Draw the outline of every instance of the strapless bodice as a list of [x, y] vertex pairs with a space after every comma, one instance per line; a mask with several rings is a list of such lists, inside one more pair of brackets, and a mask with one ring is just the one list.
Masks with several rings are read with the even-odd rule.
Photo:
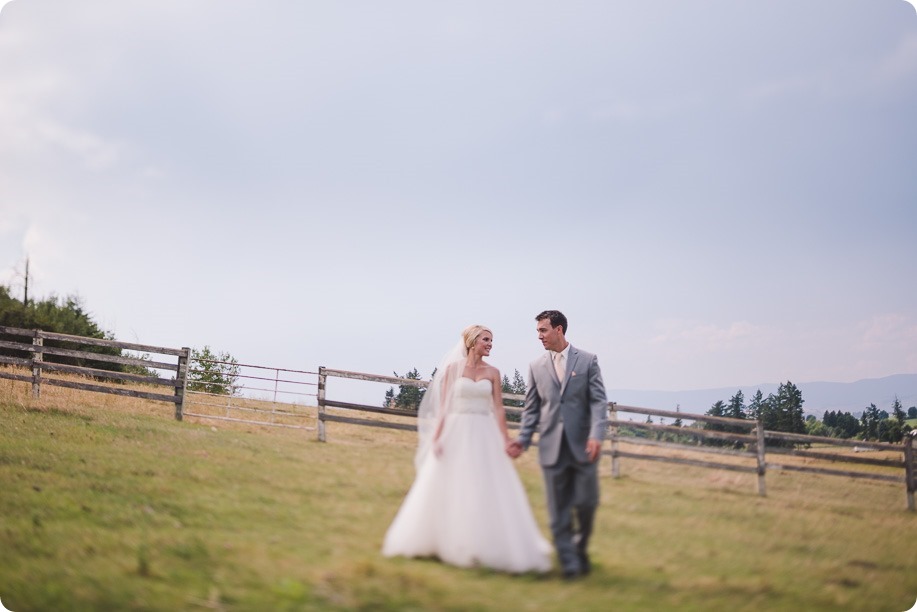
[[454, 386], [453, 404], [450, 411], [454, 413], [477, 414], [492, 414], [493, 402], [492, 396], [493, 390], [491, 379], [481, 379], [477, 381], [464, 377], [459, 377]]

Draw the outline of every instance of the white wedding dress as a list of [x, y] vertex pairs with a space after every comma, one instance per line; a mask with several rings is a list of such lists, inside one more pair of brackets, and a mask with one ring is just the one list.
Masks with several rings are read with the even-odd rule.
[[492, 382], [487, 379], [476, 381], [463, 377], [457, 379], [453, 389], [454, 397], [445, 421], [440, 441], [442, 454], [428, 452], [420, 466], [415, 480], [385, 537], [382, 551], [385, 556], [436, 557], [444, 562], [461, 567], [480, 566], [513, 573], [546, 572], [551, 568], [552, 547], [540, 533], [523, 487], [512, 461], [505, 453], [503, 440], [494, 415]]

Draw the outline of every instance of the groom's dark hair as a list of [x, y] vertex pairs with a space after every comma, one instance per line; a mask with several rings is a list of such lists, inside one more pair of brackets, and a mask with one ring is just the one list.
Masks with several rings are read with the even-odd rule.
[[563, 335], [566, 335], [568, 323], [564, 314], [556, 310], [545, 310], [535, 317], [536, 322], [546, 319], [549, 319], [552, 327], [562, 326]]

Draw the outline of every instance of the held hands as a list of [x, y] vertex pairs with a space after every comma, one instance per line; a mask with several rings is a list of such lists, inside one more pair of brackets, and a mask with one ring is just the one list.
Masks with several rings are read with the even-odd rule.
[[509, 439], [511, 440], [507, 440], [505, 447], [505, 451], [510, 458], [515, 459], [521, 455], [523, 451], [522, 444], [516, 440]]
[[586, 446], [586, 450], [587, 456], [590, 462], [593, 463], [599, 458], [601, 451], [601, 443], [599, 440], [592, 438], [588, 438]]

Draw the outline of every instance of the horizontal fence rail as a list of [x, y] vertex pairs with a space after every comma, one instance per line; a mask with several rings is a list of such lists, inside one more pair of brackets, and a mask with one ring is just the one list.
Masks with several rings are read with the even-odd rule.
[[[320, 442], [327, 439], [326, 423], [335, 422], [416, 432], [417, 409], [382, 407], [330, 399], [326, 396], [329, 377], [426, 388], [430, 381], [371, 374], [320, 367], [318, 372], [197, 359], [192, 365], [190, 348], [171, 348], [0, 326], [0, 366], [0, 378], [31, 383], [33, 396], [39, 398], [42, 384], [168, 402], [175, 405], [175, 418], [181, 421], [184, 414], [200, 418], [317, 430]], [[765, 430], [761, 421], [621, 405], [609, 402], [606, 436], [610, 447], [601, 453], [612, 458], [612, 477], [620, 477], [621, 459], [656, 461], [756, 474], [759, 495], [766, 495], [766, 474], [769, 469], [905, 484], [908, 510], [914, 511], [917, 471], [914, 447], [917, 431], [907, 434], [902, 445], [814, 436]], [[523, 395], [502, 392], [508, 427], [518, 429]], [[232, 377], [202, 382], [207, 366], [237, 366]], [[318, 409], [312, 418], [301, 403], [282, 401], [282, 397], [316, 397]], [[160, 393], [127, 387], [124, 383], [172, 388], [172, 393]], [[218, 414], [186, 411], [192, 395], [196, 405], [218, 409]], [[136, 367], [134, 373], [105, 369], [105, 363]], [[395, 417], [399, 420], [345, 416], [346, 412]], [[652, 423], [651, 417], [691, 423], [687, 425]], [[270, 399], [243, 397], [241, 391], [267, 393]], [[858, 451], [882, 452], [892, 457], [863, 457]], [[648, 417], [644, 422], [625, 420], [621, 416], [634, 414]], [[87, 382], [58, 378], [60, 374], [83, 376]], [[824, 449], [831, 446], [850, 449], [854, 454]], [[309, 418], [315, 419], [316, 427], [300, 424]], [[140, 356], [123, 355], [122, 351], [140, 352]], [[719, 429], [708, 429], [701, 424], [715, 425]], [[101, 354], [92, 348], [110, 351]], [[160, 355], [154, 361], [149, 354]]]
[[[188, 406], [195, 411], [185, 411], [186, 415], [208, 420], [216, 420], [295, 429], [314, 430], [316, 426], [307, 424], [315, 419], [314, 409], [309, 409], [299, 400], [317, 396], [317, 373], [308, 371], [214, 360], [193, 359], [189, 370], [192, 380], [188, 388]], [[219, 379], [196, 383], [206, 374], [220, 368], [225, 372], [227, 368], [232, 368], [234, 373], [229, 375], [223, 374]], [[194, 406], [209, 410], [204, 412]]]
[[[53, 386], [168, 402], [175, 405], [175, 419], [181, 420], [186, 391], [189, 348], [178, 349], [50, 332], [35, 329], [31, 330], [0, 326], [0, 346], [6, 354], [0, 357], [0, 364], [31, 368], [31, 376], [0, 370], [0, 378], [32, 383], [32, 396], [39, 399], [42, 385]], [[128, 382], [156, 387], [170, 387], [173, 393], [161, 393], [107, 384], [112, 382], [119, 383]], [[100, 366], [107, 363], [136, 367], [140, 374], [106, 369]], [[92, 382], [82, 382], [49, 376], [47, 374], [67, 374], [81, 376]], [[150, 358], [150, 354], [173, 357], [175, 361], [156, 361]], [[140, 357], [124, 356], [123, 350], [139, 352]], [[89, 349], [92, 347], [109, 350], [109, 353], [100, 353]], [[158, 374], [158, 370], [175, 373], [168, 377]], [[76, 363], [63, 363], [67, 359]], [[23, 355], [9, 355], [10, 352]]]
[[[417, 415], [416, 407], [409, 409], [388, 408], [327, 399], [327, 381], [329, 377], [417, 387], [424, 389], [428, 387], [430, 381], [364, 373], [328, 368], [321, 366], [318, 375], [318, 440], [324, 442], [327, 438], [325, 422], [334, 422], [382, 428], [411, 431], [417, 431], [416, 419]], [[520, 402], [525, 399], [523, 395], [502, 393], [508, 428], [519, 428], [518, 422], [522, 411], [510, 405], [506, 405], [507, 402]], [[355, 417], [329, 413], [327, 408], [392, 416], [404, 418], [400, 421], [387, 421]]]
[[[612, 459], [612, 477], [620, 477], [620, 459], [659, 461], [689, 466], [756, 474], [758, 495], [766, 496], [766, 475], [768, 469], [877, 480], [896, 483], [905, 482], [908, 510], [914, 510], [915, 471], [913, 446], [914, 436], [908, 436], [903, 445], [833, 439], [765, 430], [761, 421], [621, 405], [610, 401], [606, 437], [610, 447], [602, 453]], [[381, 407], [329, 399], [327, 392], [328, 378], [339, 378], [427, 388], [429, 381], [363, 373], [320, 367], [318, 374], [318, 440], [327, 441], [327, 424], [332, 422], [401, 430], [416, 431], [416, 410]], [[828, 444], [902, 453], [902, 460], [869, 458], [811, 450], [811, 445]], [[822, 461], [886, 468], [904, 469], [904, 475], [829, 468], [785, 461], [775, 462], [773, 456], [795, 456], [803, 460]], [[669, 425], [621, 419], [625, 413], [691, 422], [689, 426]], [[399, 417], [396, 421], [344, 415], [344, 411]], [[522, 411], [512, 406], [505, 406], [509, 427], [518, 428], [518, 424], [508, 420], [511, 415], [518, 419]], [[524, 395], [502, 393], [504, 403], [524, 401]], [[705, 429], [702, 424], [716, 425], [721, 429]], [[335, 415], [328, 409], [343, 411]], [[800, 449], [794, 445], [803, 445], [810, 448]], [[789, 442], [793, 447], [778, 446]]]
[[[609, 421], [606, 436], [610, 443], [610, 450], [604, 452], [612, 458], [612, 474], [616, 479], [620, 474], [620, 458], [627, 458], [660, 461], [706, 468], [755, 473], [757, 477], [758, 493], [762, 496], [766, 495], [764, 441], [763, 425], [758, 421], [754, 421], [628, 406], [620, 406], [612, 401], [609, 405]], [[684, 427], [619, 420], [621, 412], [715, 424], [742, 430], [754, 431], [753, 435], [702, 429], [698, 427]], [[649, 446], [707, 454], [727, 455], [748, 460], [745, 465], [718, 461], [693, 459], [665, 454], [650, 454], [620, 450], [621, 444]], [[626, 428], [647, 432], [690, 438], [698, 442], [709, 440], [732, 443], [735, 447], [742, 446], [753, 450], [728, 449], [716, 446], [690, 445], [672, 441], [651, 440], [621, 433]]]
[[[766, 495], [765, 475], [768, 469], [809, 473], [905, 484], [907, 508], [914, 511], [917, 480], [913, 447], [916, 431], [907, 436], [902, 445], [831, 438], [765, 430], [759, 421], [619, 405], [610, 402], [607, 438], [610, 442], [610, 450], [602, 452], [612, 457], [612, 477], [620, 476], [620, 458], [668, 462], [699, 467], [757, 473], [758, 495]], [[789, 461], [775, 461], [773, 456], [798, 457], [804, 460], [897, 469], [905, 474], [883, 473], [866, 470], [840, 469]], [[678, 426], [621, 420], [620, 413], [639, 414], [695, 422], [690, 426]], [[812, 446], [835, 446], [863, 450], [892, 452], [901, 458], [873, 458], [827, 451]], [[716, 455], [736, 457], [746, 463], [730, 463], [685, 457], [685, 454]], [[753, 435], [704, 429], [695, 423], [708, 423], [739, 430], [754, 431]], [[621, 450], [621, 444], [659, 449], [655, 452], [634, 452]], [[707, 441], [733, 444], [732, 448], [703, 445]], [[640, 437], [637, 431], [657, 438]], [[686, 439], [694, 440], [695, 444], [685, 444]], [[679, 451], [682, 455], [672, 455], [672, 450]]]

